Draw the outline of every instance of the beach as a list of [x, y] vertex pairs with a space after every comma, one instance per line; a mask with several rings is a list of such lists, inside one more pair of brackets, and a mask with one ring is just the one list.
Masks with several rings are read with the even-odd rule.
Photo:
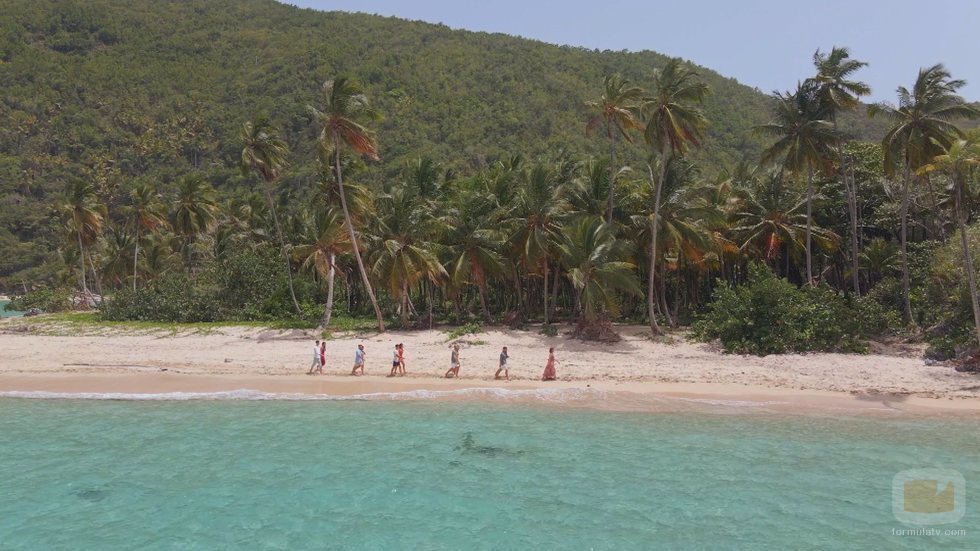
[[[301, 330], [272, 330], [250, 327], [222, 327], [205, 331], [136, 331], [108, 327], [103, 330], [58, 335], [23, 322], [9, 322], [0, 329], [0, 393], [110, 394], [129, 395], [205, 394], [252, 391], [268, 395], [317, 396], [401, 395], [438, 398], [500, 396], [502, 392], [558, 389], [591, 391], [590, 399], [599, 404], [612, 393], [765, 403], [788, 410], [833, 408], [980, 411], [980, 375], [960, 373], [945, 365], [927, 365], [917, 348], [906, 346], [874, 346], [880, 353], [781, 355], [762, 357], [723, 354], [712, 345], [688, 341], [680, 331], [662, 342], [650, 340], [648, 330], [639, 326], [616, 327], [624, 340], [613, 344], [583, 342], [560, 334], [551, 338], [533, 330], [494, 328], [452, 339], [445, 330], [337, 333], [327, 340], [325, 375], [308, 375], [313, 337]], [[395, 343], [405, 344], [407, 373], [404, 377], [388, 377], [391, 354]], [[556, 347], [559, 381], [541, 382], [540, 377], [550, 346]], [[462, 368], [458, 379], [444, 380], [452, 343], [460, 343]], [[356, 344], [364, 344], [367, 354], [366, 376], [350, 377]], [[502, 345], [509, 348], [510, 381], [493, 379]], [[633, 406], [643, 401], [624, 400]]]

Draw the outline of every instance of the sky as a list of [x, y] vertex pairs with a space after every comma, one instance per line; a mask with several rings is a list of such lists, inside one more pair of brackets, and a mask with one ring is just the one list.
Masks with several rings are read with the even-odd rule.
[[833, 46], [848, 46], [853, 57], [870, 64], [856, 75], [872, 87], [871, 101], [894, 101], [897, 86], [911, 87], [920, 68], [942, 62], [955, 78], [968, 81], [960, 93], [969, 101], [980, 101], [980, 0], [824, 0], [817, 2], [758, 0], [564, 0], [498, 0], [477, 2], [436, 0], [287, 0], [289, 4], [324, 10], [354, 11], [444, 24], [453, 28], [502, 33], [553, 43], [603, 50], [651, 50], [685, 59], [767, 92], [789, 89], [813, 72], [812, 55], [818, 48], [826, 52]]

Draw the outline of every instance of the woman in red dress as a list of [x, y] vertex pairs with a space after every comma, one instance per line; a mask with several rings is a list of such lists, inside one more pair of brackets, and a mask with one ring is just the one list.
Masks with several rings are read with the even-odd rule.
[[556, 380], [556, 372], [555, 365], [557, 361], [554, 355], [554, 349], [552, 346], [549, 350], [549, 356], [542, 377], [542, 381], [552, 381]]

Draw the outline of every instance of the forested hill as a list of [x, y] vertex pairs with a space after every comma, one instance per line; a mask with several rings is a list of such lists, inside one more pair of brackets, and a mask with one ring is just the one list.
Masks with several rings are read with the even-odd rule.
[[[444, 26], [377, 16], [305, 10], [266, 0], [6, 0], [0, 14], [0, 247], [0, 279], [39, 263], [59, 240], [50, 208], [68, 184], [80, 178], [95, 182], [111, 213], [133, 184], [144, 179], [167, 191], [178, 176], [200, 169], [221, 192], [231, 193], [245, 183], [234, 165], [241, 150], [237, 135], [243, 121], [265, 111], [283, 129], [293, 151], [285, 188], [302, 191], [314, 176], [313, 136], [307, 105], [318, 103], [322, 81], [342, 73], [359, 78], [386, 119], [376, 125], [382, 156], [365, 178], [376, 181], [422, 153], [461, 172], [510, 153], [534, 157], [564, 149], [576, 155], [601, 154], [607, 150], [600, 136], [586, 137], [584, 100], [598, 96], [603, 75], [619, 71], [642, 86], [666, 57], [652, 52], [626, 53], [556, 46], [510, 36], [454, 30]], [[711, 123], [709, 137], [698, 157], [709, 171], [758, 154], [759, 145], [748, 129], [767, 120], [767, 95], [707, 69], [699, 69], [712, 91], [706, 107]], [[880, 137], [861, 117], [852, 118], [852, 132], [859, 137]], [[808, 75], [786, 75], [787, 89]]]

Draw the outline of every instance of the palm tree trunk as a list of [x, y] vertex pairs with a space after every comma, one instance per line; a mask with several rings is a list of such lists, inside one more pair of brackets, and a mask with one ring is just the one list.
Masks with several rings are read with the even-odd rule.
[[88, 302], [90, 293], [87, 286], [86, 270], [87, 271], [85, 260], [85, 249], [81, 237], [80, 232], [76, 229], [77, 236], [80, 255], [80, 264], [81, 272], [80, 270], [83, 300], [87, 303]]
[[97, 292], [99, 297], [98, 304], [101, 305], [104, 300], [104, 296], [103, 291], [101, 285], [101, 279], [96, 268], [96, 266], [92, 257], [90, 253], [88, 256], [90, 265], [93, 272], [93, 277], [95, 281], [96, 287]]
[[335, 264], [334, 266], [335, 256], [333, 253], [328, 253], [329, 268], [327, 276], [327, 297], [323, 316], [317, 330], [321, 331], [329, 326], [332, 316], [332, 310], [334, 301], [335, 279]]
[[[861, 297], [860, 278], [858, 231], [857, 197], [856, 182], [854, 178], [854, 171], [849, 160], [846, 160], [846, 171], [844, 174], [844, 179], [848, 200], [849, 216], [850, 220], [852, 275], [852, 283], [856, 296]], [[850, 181], [849, 185], [846, 183]]]
[[353, 251], [363, 283], [370, 299], [376, 315], [379, 331], [385, 332], [384, 320], [379, 305], [368, 277], [360, 254], [356, 236], [347, 205], [342, 180], [342, 172], [340, 160], [340, 141], [339, 136], [334, 136], [335, 148], [335, 171], [337, 179], [341, 204], [347, 228]]
[[273, 218], [278, 239], [285, 264], [289, 291], [297, 314], [302, 316], [302, 312], [295, 295], [293, 280], [291, 273], [291, 267], [286, 247], [281, 229], [272, 195], [269, 189], [271, 182], [266, 182], [264, 188]]
[[137, 268], [139, 247], [140, 235], [140, 229], [137, 221], [135, 242], [134, 251], [133, 274], [133, 292], [135, 293], [137, 290]]
[[964, 269], [966, 272], [968, 282], [975, 325], [975, 330], [978, 346], [980, 346], [980, 303], [978, 303], [978, 292], [975, 273], [967, 235], [965, 217], [963, 214], [962, 203], [964, 182], [957, 182], [955, 199], [956, 216], [959, 229], [961, 245], [964, 257]]
[[486, 297], [486, 292], [485, 283], [477, 286], [480, 301], [485, 320], [488, 325], [492, 323], [492, 319], [488, 307]]
[[812, 222], [813, 172], [812, 166], [808, 166], [807, 182], [806, 201], [807, 218], [805, 244], [807, 284], [811, 286], [814, 284], [812, 266]]
[[672, 327], [676, 326], [671, 314], [671, 310], [667, 301], [666, 294], [667, 296], [666, 287], [667, 280], [666, 275], [666, 267], [665, 263], [661, 263], [660, 268], [660, 276], [659, 297], [662, 311], [667, 320], [667, 323]]
[[946, 243], [947, 237], [944, 223], [940, 214], [940, 210], [938, 200], [933, 186], [928, 174], [927, 174], [922, 177], [925, 179], [929, 193], [932, 206], [935, 223], [939, 232], [942, 243]]
[[554, 275], [552, 283], [550, 310], [550, 318], [555, 320], [557, 305], [557, 301], [560, 288], [560, 269], [558, 268], [553, 270]]
[[401, 302], [401, 316], [402, 330], [407, 329], [409, 314], [409, 291], [407, 281], [402, 281]]
[[[655, 303], [657, 302], [657, 291], [655, 283], [656, 275], [657, 240], [658, 235], [660, 198], [662, 187], [662, 183], [666, 173], [666, 154], [661, 155], [661, 166], [659, 172], [659, 178], [654, 182], [655, 190], [654, 194], [655, 198], [652, 221], [651, 222], [651, 237], [650, 260], [648, 286], [648, 312], [652, 334], [656, 336], [662, 334], [662, 332], [656, 320]], [[652, 168], [648, 166], [649, 173], [652, 181], [653, 179]]]
[[547, 255], [545, 255], [544, 260], [543, 294], [544, 310], [544, 324], [547, 326], [550, 322], [548, 306], [549, 306], [548, 299], [548, 282], [549, 268]]
[[910, 174], [911, 168], [907, 160], [906, 162], [902, 192], [900, 237], [902, 257], [902, 287], [904, 307], [904, 315], [906, 322], [914, 325], [913, 317], [910, 302], [910, 282], [907, 247], [907, 235], [908, 233], [907, 222], [909, 203]]
[[607, 126], [607, 135], [610, 140], [610, 160], [609, 169], [610, 175], [608, 195], [607, 218], [607, 223], [611, 224], [613, 220], [614, 200], [615, 172], [616, 156], [615, 135], [611, 130], [610, 120], [607, 118], [606, 122]]

